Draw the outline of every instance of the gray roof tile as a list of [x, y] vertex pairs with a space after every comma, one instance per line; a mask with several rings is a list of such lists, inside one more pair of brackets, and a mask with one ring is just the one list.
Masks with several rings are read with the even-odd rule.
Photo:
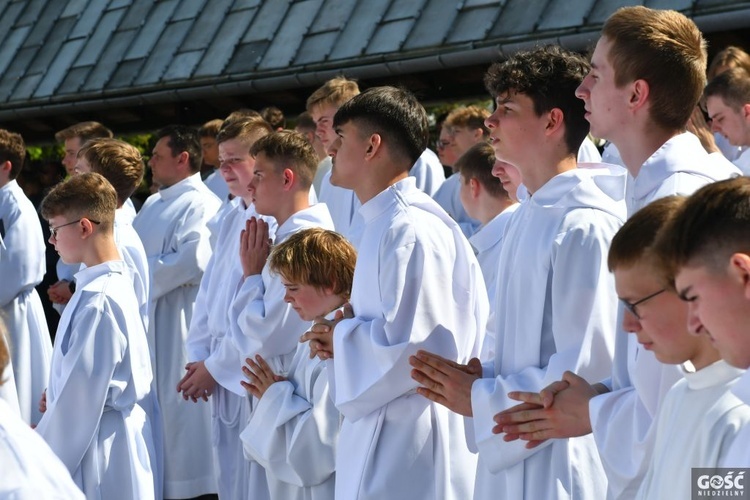
[[591, 9], [596, 0], [569, 0], [564, 2], [551, 2], [547, 9], [543, 13], [539, 21], [538, 26], [538, 30], [551, 30], [581, 26], [585, 21], [586, 15]]
[[154, 0], [133, 0], [124, 3], [129, 7], [126, 15], [119, 27], [119, 29], [124, 30], [128, 29], [139, 28], [145, 24], [146, 20], [149, 16], [154, 4]]
[[194, 19], [200, 15], [206, 3], [206, 0], [181, 0], [172, 18], [172, 22], [190, 19]]
[[276, 1], [263, 3], [246, 32], [245, 37], [242, 39], [242, 43], [265, 40], [272, 40], [284, 17], [287, 13], [291, 0], [274, 0]]
[[693, 6], [694, 0], [646, 0], [645, 5], [651, 8], [658, 9], [670, 9], [680, 11], [687, 13]]
[[183, 52], [176, 55], [167, 69], [163, 76], [164, 80], [183, 80], [190, 77], [203, 56], [203, 50], [194, 50], [196, 51]]
[[[62, 12], [61, 17], [77, 16], [82, 13], [87, 6], [90, 8], [95, 7], [94, 5], [89, 5], [89, 0], [68, 0], [65, 6], [65, 10]], [[107, 2], [101, 1], [99, 3], [103, 4], [105, 7]], [[96, 1], [92, 3], [96, 3]]]
[[124, 88], [131, 87], [133, 82], [145, 61], [145, 57], [140, 59], [130, 60], [121, 63], [113, 75], [111, 79], [107, 84], [108, 89]]
[[205, 54], [203, 59], [196, 71], [195, 76], [203, 76], [218, 75], [226, 66], [235, 51], [235, 47], [245, 32], [251, 20], [256, 15], [256, 9], [248, 9], [246, 10], [232, 12], [227, 15], [221, 26], [220, 35], [215, 37]]
[[324, 61], [332, 49], [339, 36], [339, 31], [329, 31], [312, 35], [305, 37], [301, 44], [298, 52], [294, 61], [294, 65], [301, 65]]
[[13, 100], [29, 99], [38, 85], [42, 77], [42, 74], [33, 74], [31, 75], [25, 76], [19, 80], [13, 91]]
[[360, 56], [364, 51], [377, 27], [379, 21], [384, 15], [387, 6], [386, 2], [363, 1], [357, 3], [351, 17], [344, 27], [341, 34], [329, 56], [329, 60], [333, 60], [342, 59]]
[[398, 1], [392, 2], [387, 12], [382, 21], [385, 22], [393, 21], [408, 18], [414, 18], [419, 17], [426, 3], [426, 0], [415, 0], [411, 1]]
[[[33, 24], [33, 28], [23, 45], [26, 46], [34, 46], [43, 44], [50, 35], [57, 35], [60, 40], [60, 36], [56, 31], [51, 29], [54, 25], [56, 20], [64, 7], [64, 2], [55, 2], [41, 11], [39, 18]], [[67, 34], [67, 30], [62, 34], [63, 38]]]
[[[0, 32], [0, 43], [3, 49], [0, 53], [0, 58], [2, 57], [2, 53], [9, 49], [5, 45], [5, 40], [8, 36], [11, 27], [13, 27], [18, 17], [21, 13], [24, 7], [24, 4], [20, 2], [15, 2], [9, 3], [6, 1], [3, 9], [0, 13], [0, 19], [2, 19], [5, 29]], [[32, 28], [30, 27], [25, 31], [27, 32]], [[19, 44], [14, 47], [17, 48]]]
[[598, 0], [591, 10], [588, 14], [584, 13], [588, 23], [595, 24], [603, 24], [610, 15], [619, 8], [625, 6], [639, 4], [643, 4], [643, 0], [639, 2], [624, 0]]
[[123, 55], [129, 46], [137, 31], [134, 29], [125, 31], [119, 31], [114, 34], [107, 45], [102, 55], [99, 59], [94, 69], [88, 77], [82, 89], [88, 91], [99, 91], [103, 89], [116, 69]]
[[466, 0], [461, 8], [466, 9], [482, 6], [489, 6], [498, 7], [504, 5], [506, 2], [506, 0]]
[[494, 25], [499, 14], [497, 6], [490, 6], [480, 7], [464, 10], [459, 13], [450, 31], [446, 43], [457, 43], [473, 41], [479, 38], [483, 40]]
[[49, 39], [40, 47], [27, 71], [29, 74], [34, 73], [44, 73], [47, 69], [54, 61], [62, 45], [66, 39], [66, 34], [75, 22], [74, 18], [69, 17], [61, 19], [57, 22], [55, 27], [50, 33]]
[[262, 4], [262, 0], [234, 0], [232, 10], [239, 10], [258, 7]]
[[25, 26], [11, 30], [3, 42], [0, 52], [0, 77], [4, 74], [6, 69], [18, 56], [18, 50], [31, 28], [29, 26]]
[[52, 95], [56, 89], [63, 80], [74, 59], [80, 51], [85, 42], [85, 39], [74, 39], [63, 44], [54, 60], [45, 73], [44, 77], [39, 86], [34, 93], [34, 97], [44, 97]]
[[458, 13], [456, 0], [432, 0], [426, 5], [418, 19], [417, 22], [403, 47], [407, 50], [432, 46], [440, 46], [446, 38], [449, 30], [455, 19]]
[[35, 24], [39, 18], [42, 10], [47, 5], [47, 0], [28, 0], [23, 2], [25, 8], [22, 15], [17, 22], [17, 25]]
[[351, 17], [357, 2], [349, 0], [325, 0], [318, 13], [310, 29], [310, 33], [317, 33], [334, 30], [338, 31], [343, 28]]
[[399, 50], [406, 39], [415, 23], [415, 19], [411, 18], [407, 18], [399, 21], [394, 21], [386, 23], [380, 25], [367, 46], [365, 52], [367, 54], [377, 54], [390, 52]]
[[232, 0], [209, 0], [196, 22], [195, 27], [179, 49], [185, 51], [199, 50], [204, 51], [211, 43], [217, 37], [217, 33], [223, 33], [223, 31], [219, 31], [223, 24], [227, 13], [232, 5]]
[[271, 41], [258, 41], [239, 45], [227, 67], [226, 73], [247, 73], [256, 68], [269, 46]]
[[[98, 29], [100, 20], [104, 19], [102, 15], [107, 5], [105, 1], [99, 0], [94, 0], [87, 7], [84, 13], [77, 18], [78, 21], [70, 34], [70, 38], [84, 37], [89, 36]], [[120, 9], [116, 12], [122, 12]]]
[[162, 34], [169, 20], [177, 5], [177, 0], [160, 0], [149, 13], [145, 23], [140, 30], [131, 47], [126, 53], [125, 58], [127, 60], [147, 57]]
[[2, 73], [0, 81], [0, 87], [4, 89], [6, 93], [0, 92], [0, 96], [4, 96], [4, 98], [11, 98], [10, 93], [15, 85], [25, 74], [29, 66], [32, 64], [34, 56], [38, 50], [35, 46], [28, 48], [22, 48], [17, 51], [16, 56], [6, 70]]
[[140, 73], [139, 77], [135, 81], [135, 85], [150, 84], [155, 83], [159, 81], [166, 69], [172, 61], [177, 47], [179, 47], [193, 25], [195, 19], [188, 19], [169, 24], [164, 31], [160, 39], [149, 56], [147, 61]]
[[321, 0], [305, 0], [292, 4], [274, 38], [274, 42], [269, 48], [258, 69], [282, 68], [287, 67], [294, 60], [304, 36], [307, 31], [321, 4]]
[[83, 66], [94, 65], [108, 46], [108, 41], [116, 31], [118, 23], [125, 13], [125, 9], [121, 8], [120, 9], [112, 10], [106, 12], [98, 23], [94, 32], [88, 40], [81, 53], [74, 63], [74, 67]]
[[[109, 8], [112, 9], [130, 6], [130, 4], [134, 1], [132, 0], [110, 0]], [[98, 0], [93, 0], [96, 1]]]
[[83, 66], [81, 67], [72, 68], [67, 74], [57, 90], [57, 94], [73, 94], [78, 92], [82, 86], [91, 70], [93, 69], [93, 66]]
[[531, 34], [535, 29], [539, 17], [544, 11], [547, 3], [543, 1], [528, 2], [527, 0], [508, 0], [501, 11], [496, 24], [490, 33], [490, 37], [497, 38], [516, 35]]

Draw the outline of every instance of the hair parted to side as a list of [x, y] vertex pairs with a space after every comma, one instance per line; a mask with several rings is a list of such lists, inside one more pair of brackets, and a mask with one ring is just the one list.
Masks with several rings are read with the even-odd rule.
[[71, 220], [84, 217], [100, 222], [99, 227], [102, 231], [111, 231], [114, 224], [115, 211], [117, 207], [117, 195], [113, 186], [100, 173], [90, 172], [72, 176], [56, 185], [41, 202], [41, 215], [48, 220], [56, 216], [65, 216]]
[[318, 158], [313, 147], [302, 134], [288, 130], [283, 130], [266, 135], [257, 140], [250, 148], [250, 154], [255, 157], [263, 153], [267, 159], [273, 163], [278, 173], [288, 168], [293, 171], [299, 180], [301, 187], [306, 189], [311, 186], [318, 164]]
[[556, 108], [562, 110], [565, 127], [565, 140], [569, 153], [573, 154], [577, 152], [589, 131], [589, 123], [585, 118], [584, 102], [575, 96], [575, 91], [589, 71], [590, 65], [583, 57], [558, 46], [549, 45], [528, 51], [518, 52], [502, 63], [495, 63], [488, 70], [484, 79], [486, 89], [495, 99], [516, 92], [530, 98], [534, 104], [534, 111], [539, 116]]
[[614, 70], [616, 86], [620, 87], [636, 80], [645, 80], [649, 86], [650, 116], [654, 123], [667, 130], [683, 130], [700, 98], [706, 82], [706, 68], [707, 58], [706, 43], [694, 22], [682, 14], [672, 10], [655, 10], [640, 6], [621, 8], [609, 17], [602, 28], [602, 36], [612, 42], [609, 54], [609, 61]]
[[720, 74], [708, 83], [704, 91], [704, 99], [713, 96], [717, 96], [721, 98], [727, 106], [737, 110], [746, 104], [750, 104], [750, 75], [744, 70], [740, 68], [732, 68]]
[[712, 183], [701, 188], [688, 198], [659, 234], [654, 248], [665, 280], [672, 285], [676, 275], [682, 267], [696, 265], [705, 266], [715, 273], [724, 273], [732, 254], [739, 253], [750, 254], [750, 178], [742, 176]]
[[159, 130], [154, 137], [155, 143], [163, 138], [168, 138], [167, 144], [171, 151], [173, 158], [179, 155], [183, 152], [187, 152], [189, 156], [189, 163], [192, 174], [200, 170], [202, 156], [201, 155], [201, 149], [197, 130], [192, 127], [181, 125], [170, 125]]
[[496, 160], [495, 154], [493, 148], [487, 143], [481, 142], [474, 145], [461, 156], [456, 162], [454, 166], [455, 170], [460, 173], [462, 177], [462, 181], [467, 182], [473, 178], [477, 180], [492, 197], [497, 198], [503, 197], [510, 198], [507, 192], [504, 188], [500, 179], [492, 175], [492, 171]]
[[309, 96], [306, 102], [306, 110], [312, 114], [314, 108], [321, 106], [331, 105], [337, 108], [360, 93], [360, 90], [356, 80], [350, 79], [343, 76], [338, 76], [326, 82]]
[[17, 178], [23, 166], [26, 155], [25, 143], [21, 135], [4, 129], [0, 129], [0, 164], [9, 161], [11, 164], [9, 175], [10, 181]]
[[198, 134], [199, 138], [209, 137], [210, 138], [215, 138], [218, 134], [225, 120], [219, 119], [214, 119], [204, 123], [198, 130]]
[[750, 74], [750, 55], [739, 47], [733, 46], [727, 46], [715, 55], [708, 68], [707, 75], [708, 80], [715, 78], [719, 73], [732, 68], [741, 68]]
[[143, 179], [145, 167], [142, 157], [137, 148], [121, 140], [105, 138], [88, 140], [79, 151], [78, 157], [83, 158], [90, 164], [92, 172], [100, 173], [112, 184], [117, 194], [118, 206], [122, 206], [138, 187]]
[[319, 228], [311, 228], [299, 231], [293, 234], [280, 244], [273, 247], [268, 261], [271, 271], [278, 274], [291, 283], [314, 286], [319, 289], [331, 288], [335, 294], [348, 300], [350, 297], [356, 260], [356, 250], [343, 236], [336, 232]]
[[386, 86], [369, 89], [348, 101], [341, 106], [334, 117], [334, 128], [354, 121], [363, 137], [378, 133], [396, 159], [408, 160], [410, 169], [428, 145], [429, 130], [426, 111], [414, 95], [406, 89]]
[[478, 106], [472, 105], [457, 108], [451, 111], [446, 117], [443, 123], [443, 127], [448, 127], [453, 129], [463, 127], [472, 130], [481, 129], [484, 137], [489, 137], [489, 130], [485, 124], [485, 120], [492, 114], [486, 109]]
[[260, 116], [247, 116], [247, 117], [224, 121], [223, 125], [216, 136], [216, 140], [218, 144], [234, 139], [237, 139], [247, 146], [249, 151], [251, 145], [260, 138], [273, 132], [271, 125], [264, 119]]
[[112, 138], [113, 134], [111, 130], [100, 123], [95, 121], [85, 121], [70, 126], [56, 133], [54, 138], [59, 142], [63, 142], [67, 139], [78, 137], [80, 140], [81, 144], [89, 140], [96, 138]]
[[656, 265], [653, 249], [658, 233], [685, 202], [686, 197], [674, 195], [661, 198], [642, 208], [626, 221], [612, 239], [608, 255], [608, 267], [610, 271], [620, 268], [628, 268], [649, 258], [651, 264]]

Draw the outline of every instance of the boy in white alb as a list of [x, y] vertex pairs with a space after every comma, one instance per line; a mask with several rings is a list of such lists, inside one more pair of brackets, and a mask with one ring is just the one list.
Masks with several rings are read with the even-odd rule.
[[[689, 331], [699, 335], [709, 335], [722, 357], [729, 365], [745, 370], [750, 367], [750, 331], [749, 327], [750, 313], [748, 288], [750, 280], [750, 178], [739, 177], [705, 186], [692, 195], [660, 234], [657, 244], [657, 253], [667, 278], [672, 279], [678, 295], [687, 302]], [[733, 468], [750, 468], [750, 424], [736, 420], [728, 422], [721, 431], [729, 436], [739, 424], [743, 426], [718, 466]], [[743, 403], [746, 412], [750, 403], [750, 372], [745, 371], [731, 390]]]
[[469, 367], [456, 367], [431, 354], [422, 352], [412, 361], [415, 379], [425, 386], [418, 392], [470, 418], [479, 454], [475, 499], [502, 497], [517, 499], [564, 498], [601, 499], [607, 487], [592, 437], [562, 440], [531, 451], [521, 444], [506, 442], [492, 433], [494, 413], [512, 405], [506, 394], [511, 390], [539, 390], [570, 369], [580, 370], [588, 379], [597, 380], [611, 371], [617, 306], [614, 284], [604, 262], [609, 242], [625, 218], [624, 190], [626, 177], [623, 169], [589, 165], [577, 169], [576, 152], [588, 132], [583, 106], [573, 93], [584, 77], [589, 65], [580, 56], [552, 46], [516, 54], [505, 62], [491, 67], [485, 79], [488, 90], [495, 96], [497, 108], [487, 121], [491, 141], [497, 157], [517, 167], [529, 196], [514, 213], [506, 230], [498, 267], [494, 325], [489, 326], [496, 338], [494, 359], [487, 360], [481, 373]]
[[[340, 417], [330, 396], [326, 362], [310, 355], [309, 346], [299, 343], [286, 378], [275, 374], [260, 355], [246, 360], [247, 366], [243, 368], [249, 382], [242, 385], [258, 399], [251, 420], [241, 435], [246, 452], [265, 467], [271, 497], [289, 500], [323, 500], [333, 498], [335, 479], [335, 453]], [[303, 320], [312, 321], [318, 318], [332, 319], [349, 298], [356, 259], [355, 251], [345, 238], [334, 232], [313, 228], [299, 231], [274, 248], [269, 259], [270, 270], [280, 275], [286, 289], [285, 299]]]
[[16, 390], [22, 418], [29, 424], [36, 424], [41, 417], [37, 404], [42, 395], [48, 379], [52, 347], [41, 301], [34, 287], [42, 281], [45, 273], [45, 248], [41, 225], [34, 207], [15, 180], [21, 170], [26, 153], [23, 139], [20, 135], [0, 129], [0, 274], [3, 283], [0, 287], [0, 313], [7, 325]]
[[328, 368], [336, 406], [344, 417], [336, 457], [336, 498], [354, 499], [399, 498], [426, 499], [466, 499], [471, 494], [476, 461], [465, 444], [463, 419], [414, 393], [417, 386], [409, 377], [408, 357], [422, 347], [463, 363], [478, 354], [488, 311], [486, 292], [478, 263], [457, 224], [427, 195], [416, 188], [414, 179], [408, 176], [409, 169], [425, 148], [427, 122], [426, 113], [416, 98], [405, 90], [381, 86], [367, 91], [346, 102], [335, 114], [334, 127], [338, 137], [329, 150], [333, 158], [332, 183], [353, 189], [362, 204], [359, 212], [365, 222], [354, 277], [351, 301], [354, 316], [317, 323], [302, 339], [309, 340], [311, 352], [324, 359], [333, 359]]
[[141, 405], [151, 391], [152, 373], [148, 345], [128, 270], [118, 252], [113, 235], [114, 218], [117, 201], [115, 190], [100, 174], [86, 173], [74, 176], [55, 187], [42, 202], [42, 214], [50, 223], [51, 241], [65, 263], [83, 263], [87, 267], [76, 274], [76, 290], [65, 308], [57, 332], [46, 396], [46, 410], [36, 429], [67, 467], [76, 484], [88, 498], [154, 499], [155, 495], [154, 479], [149, 457], [154, 456], [153, 442], [148, 418]]
[[[234, 198], [221, 222], [215, 249], [202, 278], [186, 343], [188, 358], [187, 372], [176, 388], [184, 397], [200, 404], [210, 396], [212, 411], [213, 450], [216, 458], [219, 495], [225, 498], [247, 498], [250, 477], [264, 478], [265, 473], [259, 465], [245, 460], [239, 436], [249, 416], [250, 403], [240, 384], [242, 359], [229, 337], [231, 317], [229, 313], [235, 292], [235, 285], [242, 279], [242, 269], [239, 257], [240, 235], [249, 219], [257, 216], [248, 186], [252, 178], [255, 163], [249, 149], [256, 140], [272, 132], [270, 125], [260, 117], [247, 117], [226, 122], [216, 137], [219, 143], [219, 171]], [[262, 498], [263, 485], [256, 480], [252, 498]], [[275, 229], [275, 221], [270, 218], [271, 234]]]

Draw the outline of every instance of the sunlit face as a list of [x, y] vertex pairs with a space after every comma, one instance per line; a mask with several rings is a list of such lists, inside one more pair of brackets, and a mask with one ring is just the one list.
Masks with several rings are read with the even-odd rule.
[[498, 178], [501, 182], [505, 190], [514, 201], [518, 201], [517, 194], [518, 189], [522, 182], [521, 173], [517, 168], [509, 163], [496, 159], [492, 172], [492, 175]]
[[169, 145], [170, 137], [161, 137], [152, 150], [152, 155], [148, 163], [152, 170], [153, 181], [160, 186], [165, 188], [173, 185], [181, 180], [179, 165], [179, 155], [173, 156]]
[[744, 107], [737, 110], [727, 105], [722, 97], [715, 95], [707, 97], [706, 105], [711, 122], [711, 127], [713, 131], [722, 134], [732, 146], [745, 146], [750, 144], [748, 140], [750, 137], [748, 122], [744, 112]]
[[58, 253], [62, 261], [67, 264], [74, 264], [82, 262], [82, 258], [80, 254], [80, 239], [78, 235], [80, 228], [80, 221], [70, 220], [61, 214], [48, 219], [49, 226], [51, 230], [51, 234], [48, 241], [52, 245]]
[[294, 283], [282, 278], [282, 282], [286, 290], [284, 298], [285, 302], [289, 303], [292, 307], [299, 315], [302, 320], [311, 321], [320, 316], [324, 316], [343, 304], [343, 300], [329, 288], [318, 288], [308, 284], [302, 284]]
[[316, 125], [316, 129], [315, 133], [320, 139], [327, 152], [336, 139], [336, 134], [333, 127], [333, 119], [338, 109], [337, 107], [331, 104], [319, 104], [311, 109], [310, 114]]
[[701, 265], [684, 266], [675, 275], [675, 285], [679, 294], [687, 303], [687, 325], [690, 332], [710, 335], [723, 359], [732, 365], [741, 368], [750, 368], [750, 311], [746, 290], [742, 280], [730, 273], [718, 272]]
[[264, 152], [260, 152], [255, 158], [252, 178], [248, 184], [248, 188], [252, 202], [255, 204], [256, 211], [262, 215], [276, 216], [276, 212], [278, 207], [278, 200], [284, 196], [284, 191], [285, 181], [283, 172], [278, 172], [274, 163], [268, 158]]
[[453, 143], [452, 147], [456, 158], [459, 158], [474, 145], [484, 140], [481, 129], [477, 129], [473, 130], [463, 126], [461, 127], [452, 127], [452, 133]]
[[253, 179], [253, 174], [255, 166], [255, 159], [250, 155], [248, 146], [238, 139], [230, 139], [219, 144], [218, 149], [219, 153], [218, 158], [219, 171], [233, 196], [240, 197], [249, 205], [252, 198], [248, 187]]
[[441, 129], [437, 145], [437, 153], [441, 163], [443, 165], [452, 167], [458, 159], [452, 133], [449, 127], [443, 126]]
[[66, 169], [68, 175], [74, 175], [74, 170], [77, 160], [78, 153], [82, 146], [80, 137], [73, 137], [64, 140], [64, 156], [62, 162]]
[[652, 266], [641, 264], [636, 264], [629, 267], [619, 267], [614, 270], [615, 284], [618, 297], [623, 301], [633, 304], [653, 294], [653, 297], [640, 303], [636, 307], [637, 317], [625, 307], [623, 314], [623, 330], [636, 335], [638, 342], [644, 349], [652, 351], [660, 362], [667, 364], [679, 364], [688, 360], [700, 363], [702, 339], [698, 336], [689, 334], [686, 327], [687, 305], [675, 294], [669, 290], [656, 294], [665, 287], [654, 277], [654, 270]]
[[88, 173], [92, 171], [91, 165], [86, 158], [82, 157], [78, 157], [74, 169], [74, 174]]
[[203, 163], [218, 168], [219, 164], [219, 150], [217, 142], [214, 137], [200, 137], [200, 143]]
[[590, 123], [590, 132], [595, 137], [607, 139], [617, 144], [618, 133], [622, 131], [627, 123], [627, 112], [630, 99], [630, 89], [628, 84], [619, 89], [615, 83], [615, 71], [610, 62], [609, 54], [612, 43], [605, 37], [600, 37], [591, 59], [591, 70], [576, 90], [576, 96], [584, 101], [586, 113], [585, 117]]
[[361, 136], [360, 132], [355, 123], [350, 121], [336, 128], [337, 137], [329, 149], [329, 153], [332, 157], [333, 165], [330, 180], [333, 185], [350, 189], [355, 189], [359, 186], [357, 181], [361, 181], [359, 174], [369, 147], [369, 138]]

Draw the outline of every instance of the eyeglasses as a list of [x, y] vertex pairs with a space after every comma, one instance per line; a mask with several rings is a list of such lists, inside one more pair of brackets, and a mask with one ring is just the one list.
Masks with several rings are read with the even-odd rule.
[[666, 289], [662, 289], [641, 299], [631, 303], [623, 299], [619, 299], [625, 308], [638, 319], [640, 320], [641, 318], [636, 309], [636, 305], [637, 306], [657, 296], [666, 291]]
[[437, 149], [444, 149], [453, 144], [450, 141], [438, 140], [437, 140], [435, 144]]
[[[79, 222], [85, 218], [81, 218], [81, 219], [60, 225], [56, 227], [49, 226], [50, 233], [52, 238], [57, 239], [57, 234], [59, 230], [64, 227], [79, 223]], [[101, 222], [86, 218], [88, 220], [92, 223], [97, 225]]]

